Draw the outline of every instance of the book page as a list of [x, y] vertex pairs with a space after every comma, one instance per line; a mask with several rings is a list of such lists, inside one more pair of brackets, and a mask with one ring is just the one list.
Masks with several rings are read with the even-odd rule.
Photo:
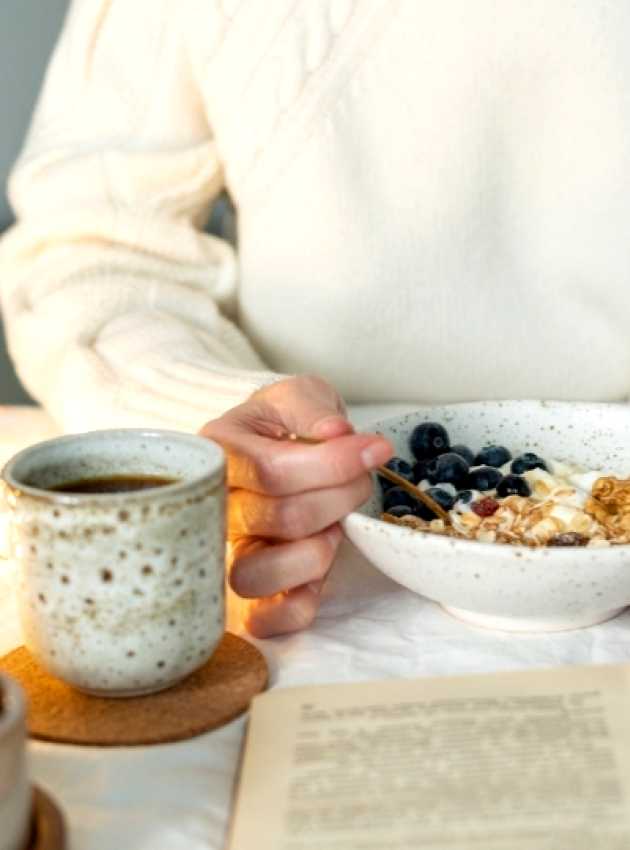
[[322, 686], [272, 691], [254, 699], [231, 835], [229, 850], [628, 850], [630, 846], [630, 666], [612, 665], [484, 675]]

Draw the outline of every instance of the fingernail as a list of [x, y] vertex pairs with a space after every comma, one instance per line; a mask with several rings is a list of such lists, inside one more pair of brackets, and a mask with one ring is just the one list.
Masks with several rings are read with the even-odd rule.
[[366, 469], [373, 469], [384, 463], [392, 457], [393, 453], [392, 447], [389, 442], [384, 439], [379, 438], [371, 443], [361, 451], [361, 459], [363, 464]]

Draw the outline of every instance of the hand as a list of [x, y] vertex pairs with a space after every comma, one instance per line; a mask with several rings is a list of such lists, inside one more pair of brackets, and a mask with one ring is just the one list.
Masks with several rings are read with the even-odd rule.
[[[222, 445], [228, 458], [228, 569], [231, 588], [247, 602], [244, 606], [244, 625], [255, 637], [266, 637], [307, 627], [314, 620], [319, 604], [319, 595], [343, 534], [337, 522], [369, 498], [372, 486], [369, 472], [393, 456], [393, 448], [384, 437], [355, 433], [345, 414], [344, 403], [332, 387], [319, 378], [302, 376], [281, 381], [254, 393], [246, 402], [205, 425], [200, 433]], [[285, 439], [289, 433], [324, 440], [320, 445], [307, 445]]]

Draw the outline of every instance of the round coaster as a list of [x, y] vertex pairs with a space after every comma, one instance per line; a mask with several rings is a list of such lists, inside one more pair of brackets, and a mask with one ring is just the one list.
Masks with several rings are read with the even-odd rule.
[[155, 694], [125, 698], [104, 698], [85, 694], [46, 673], [23, 646], [0, 658], [0, 669], [19, 681], [26, 693], [28, 701], [28, 730], [31, 737], [48, 741], [83, 745], [120, 746], [159, 744], [189, 738], [218, 727], [233, 719], [247, 709], [252, 698], [267, 686], [268, 670], [264, 657], [254, 646], [237, 636], [226, 633], [211, 659], [201, 668], [173, 687]]
[[55, 803], [41, 788], [33, 786], [33, 810], [31, 835], [25, 850], [65, 850], [66, 846], [64, 820], [61, 812]]

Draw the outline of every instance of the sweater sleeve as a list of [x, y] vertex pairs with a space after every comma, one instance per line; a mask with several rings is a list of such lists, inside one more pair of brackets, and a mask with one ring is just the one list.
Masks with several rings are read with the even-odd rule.
[[119, 426], [160, 426], [192, 431], [279, 376], [269, 371], [234, 323], [237, 265], [230, 245], [200, 231], [211, 203], [222, 187], [222, 167], [207, 119], [182, 21], [182, 4], [164, 0], [74, 0], [50, 65], [28, 137], [8, 187], [17, 222], [0, 244], [0, 293], [10, 352], [23, 383], [66, 431]]

